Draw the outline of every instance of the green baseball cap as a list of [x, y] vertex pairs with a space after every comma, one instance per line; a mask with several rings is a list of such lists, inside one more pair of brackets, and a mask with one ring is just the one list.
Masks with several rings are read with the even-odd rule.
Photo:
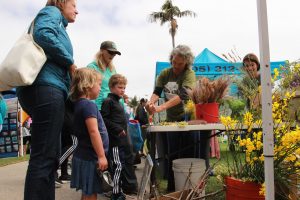
[[101, 43], [100, 49], [104, 49], [109, 51], [112, 52], [117, 53], [115, 54], [121, 55], [120, 51], [118, 51], [115, 43], [111, 41], [105, 41]]

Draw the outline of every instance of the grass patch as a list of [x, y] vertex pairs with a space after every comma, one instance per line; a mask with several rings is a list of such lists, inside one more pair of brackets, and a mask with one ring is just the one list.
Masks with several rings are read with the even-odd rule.
[[23, 157], [14, 157], [4, 158], [0, 158], [0, 167], [2, 167], [8, 165], [17, 163], [27, 161], [29, 160], [29, 155], [27, 155]]

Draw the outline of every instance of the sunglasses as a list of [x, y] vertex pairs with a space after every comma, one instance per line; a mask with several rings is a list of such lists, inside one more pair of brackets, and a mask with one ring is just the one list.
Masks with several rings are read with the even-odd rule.
[[108, 53], [113, 56], [116, 55], [116, 52], [111, 51], [107, 50]]

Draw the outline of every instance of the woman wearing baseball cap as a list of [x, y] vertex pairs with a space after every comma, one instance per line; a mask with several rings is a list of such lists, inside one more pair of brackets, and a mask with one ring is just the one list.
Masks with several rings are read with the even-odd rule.
[[102, 74], [102, 80], [101, 91], [95, 102], [99, 110], [101, 110], [102, 103], [107, 96], [110, 91], [109, 88], [108, 84], [110, 77], [114, 74], [116, 74], [116, 70], [114, 65], [113, 62], [112, 62], [116, 54], [121, 55], [120, 51], [117, 50], [116, 44], [112, 41], [105, 41], [101, 43], [100, 48], [95, 57], [95, 60], [89, 64], [88, 65], [87, 67], [90, 68], [94, 69]]

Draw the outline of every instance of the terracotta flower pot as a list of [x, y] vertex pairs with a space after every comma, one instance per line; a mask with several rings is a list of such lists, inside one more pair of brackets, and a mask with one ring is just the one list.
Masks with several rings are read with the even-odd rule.
[[259, 190], [260, 192], [261, 185], [250, 181], [246, 182], [241, 181], [241, 180], [230, 177], [226, 177], [225, 179], [226, 191], [226, 200], [264, 200], [265, 198], [264, 196], [260, 195], [259, 194]]

